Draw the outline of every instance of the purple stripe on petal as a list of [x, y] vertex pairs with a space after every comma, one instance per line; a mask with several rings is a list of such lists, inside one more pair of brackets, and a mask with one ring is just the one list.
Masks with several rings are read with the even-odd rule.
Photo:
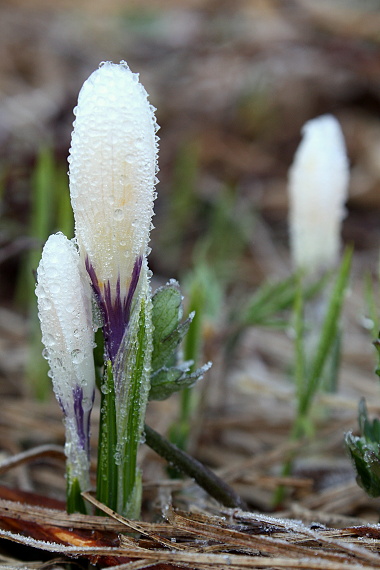
[[92, 405], [90, 411], [86, 412], [85, 415], [85, 419], [84, 424], [85, 422], [86, 445], [86, 448], [88, 456], [90, 455], [90, 430], [91, 412], [95, 397], [95, 391], [94, 389], [92, 396]]
[[140, 255], [136, 260], [133, 268], [131, 280], [127, 297], [125, 297], [123, 310], [125, 315], [127, 315], [127, 320], [129, 321], [131, 306], [132, 300], [138, 284], [139, 278], [141, 271], [143, 258]]
[[67, 412], [63, 403], [62, 399], [57, 395], [56, 396], [57, 400], [62, 411], [65, 416], [67, 415]]
[[89, 260], [90, 259], [86, 255], [86, 257], [85, 263], [86, 269], [90, 277], [93, 290], [97, 300], [101, 299], [101, 292], [96, 275], [95, 271]]
[[103, 323], [103, 331], [107, 355], [113, 363], [114, 362], [129, 322], [132, 302], [138, 283], [142, 266], [143, 259], [141, 255], [135, 261], [132, 273], [131, 280], [127, 294], [124, 296], [121, 288], [120, 277], [118, 277], [115, 292], [111, 291], [110, 282], [104, 283], [104, 291], [102, 292], [99, 286], [95, 271], [88, 258], [86, 258], [86, 268], [91, 280], [93, 290], [102, 315]]
[[[88, 410], [84, 411], [83, 406], [83, 388], [77, 384], [73, 390], [74, 413], [75, 419], [79, 442], [80, 447], [87, 452], [88, 457], [89, 456], [90, 444], [90, 422], [92, 406]], [[95, 389], [92, 395], [92, 405], [95, 397]]]
[[81, 386], [76, 385], [73, 390], [74, 406], [74, 411], [77, 428], [77, 431], [79, 439], [79, 443], [82, 449], [87, 449], [87, 444], [88, 430], [85, 434], [84, 421], [84, 415], [82, 401], [83, 403], [83, 390]]

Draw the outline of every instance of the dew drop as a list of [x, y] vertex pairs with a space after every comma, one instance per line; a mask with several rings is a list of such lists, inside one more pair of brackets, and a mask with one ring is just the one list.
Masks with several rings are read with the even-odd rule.
[[124, 211], [120, 208], [116, 208], [114, 212], [114, 218], [116, 221], [120, 221], [123, 220], [124, 216]]
[[86, 398], [85, 396], [82, 401], [82, 407], [84, 411], [88, 411], [91, 410], [92, 406], [92, 399], [90, 398]]
[[79, 349], [75, 349], [71, 352], [71, 356], [73, 364], [79, 364], [83, 361], [84, 357], [84, 353]]
[[44, 344], [48, 347], [51, 347], [55, 345], [55, 339], [53, 335], [49, 333], [48, 333], [44, 335], [43, 340]]
[[61, 358], [57, 357], [56, 357], [52, 359], [51, 364], [52, 366], [57, 367], [63, 367], [63, 363]]
[[105, 383], [103, 383], [101, 387], [101, 392], [105, 395], [109, 394], [111, 390], [110, 390], [109, 386]]
[[61, 288], [59, 283], [53, 281], [50, 286], [50, 290], [52, 294], [56, 294], [60, 293]]

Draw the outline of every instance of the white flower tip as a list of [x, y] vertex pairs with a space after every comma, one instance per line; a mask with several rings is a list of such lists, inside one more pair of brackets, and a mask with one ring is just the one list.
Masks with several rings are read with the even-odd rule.
[[118, 64], [105, 62], [86, 80], [79, 94], [69, 159], [70, 190], [80, 251], [90, 259], [99, 280], [115, 283], [119, 276], [124, 287], [138, 255], [146, 255], [153, 212], [157, 167], [157, 125], [153, 108], [148, 101], [148, 95], [139, 81], [139, 76], [131, 71], [125, 61]]
[[83, 391], [84, 410], [92, 401], [94, 388], [93, 341], [90, 289], [88, 278], [84, 277], [77, 250], [73, 242], [68, 240], [61, 232], [50, 236], [44, 247], [41, 260], [37, 270], [37, 280], [36, 293], [38, 300], [38, 308], [42, 334], [42, 341], [45, 346], [44, 355], [48, 360], [55, 393], [64, 409], [73, 413], [73, 390], [79, 386]]
[[338, 121], [331, 115], [324, 115], [306, 123], [302, 130], [303, 138], [296, 152], [293, 164], [289, 172], [290, 238], [292, 255], [295, 266], [314, 271], [330, 268], [338, 261], [341, 241], [340, 236], [341, 223], [345, 213], [344, 205], [347, 198], [349, 179], [349, 166], [343, 134]]

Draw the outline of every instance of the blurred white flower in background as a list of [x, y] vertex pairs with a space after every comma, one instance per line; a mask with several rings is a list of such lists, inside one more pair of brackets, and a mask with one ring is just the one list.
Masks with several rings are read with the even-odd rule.
[[317, 274], [335, 266], [339, 260], [341, 245], [341, 226], [345, 213], [344, 205], [347, 199], [349, 179], [349, 166], [343, 134], [337, 120], [331, 115], [324, 115], [306, 123], [302, 130], [303, 138], [298, 148], [289, 173], [289, 206], [290, 246], [295, 269], [303, 269], [309, 274]]

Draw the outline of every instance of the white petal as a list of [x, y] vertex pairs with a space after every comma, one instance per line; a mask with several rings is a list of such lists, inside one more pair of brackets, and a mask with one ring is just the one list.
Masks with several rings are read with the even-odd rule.
[[95, 384], [95, 378], [93, 358], [93, 335], [91, 309], [91, 291], [87, 275], [83, 275], [76, 246], [62, 234], [58, 233], [50, 236], [45, 245], [37, 272], [37, 282], [36, 291], [43, 343], [46, 347], [44, 352], [49, 364], [55, 394], [69, 416], [74, 415], [73, 390], [78, 386], [83, 389], [83, 409], [85, 413], [91, 410]]
[[146, 255], [153, 212], [154, 189], [157, 166], [157, 128], [153, 107], [149, 104], [146, 91], [138, 81], [138, 75], [132, 73], [125, 63], [118, 65], [107, 62], [95, 71], [84, 84], [79, 95], [69, 160], [70, 189], [76, 227], [76, 235], [81, 254], [87, 255], [99, 281], [103, 283], [110, 281], [113, 290], [120, 274], [121, 291], [127, 290], [135, 259], [140, 255]]
[[294, 161], [289, 173], [290, 227], [291, 250], [295, 266], [312, 271], [317, 271], [334, 266], [339, 259], [341, 223], [345, 213], [344, 205], [347, 198], [349, 179], [349, 167], [343, 135], [338, 121], [332, 115], [325, 115], [305, 123], [302, 132], [304, 137], [297, 150]]

